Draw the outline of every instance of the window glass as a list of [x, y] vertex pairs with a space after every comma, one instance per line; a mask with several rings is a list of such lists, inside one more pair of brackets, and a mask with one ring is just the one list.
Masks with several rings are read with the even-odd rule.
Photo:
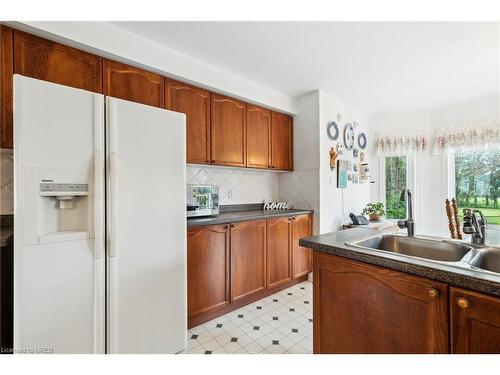
[[406, 216], [406, 209], [405, 202], [400, 200], [402, 190], [407, 188], [407, 164], [405, 156], [385, 157], [385, 170], [386, 174], [385, 178], [386, 186], [385, 192], [386, 208], [386, 217], [394, 219], [404, 219]]
[[455, 156], [455, 194], [461, 218], [463, 208], [477, 208], [481, 210], [485, 216], [489, 224], [495, 224], [500, 225], [500, 209], [499, 205], [500, 185], [500, 150], [490, 150], [492, 151], [471, 152], [457, 153]]

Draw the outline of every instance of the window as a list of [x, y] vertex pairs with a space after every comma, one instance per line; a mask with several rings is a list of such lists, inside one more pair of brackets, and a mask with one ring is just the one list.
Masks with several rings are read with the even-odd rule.
[[405, 202], [400, 200], [402, 190], [407, 188], [407, 158], [404, 156], [385, 157], [385, 190], [386, 212], [386, 217], [393, 219], [404, 219], [406, 216], [406, 207]]
[[495, 224], [500, 225], [500, 208], [499, 204], [500, 186], [500, 150], [491, 150], [493, 151], [471, 152], [457, 153], [455, 156], [455, 193], [460, 216], [463, 208], [477, 208], [481, 210], [485, 216], [489, 224]]

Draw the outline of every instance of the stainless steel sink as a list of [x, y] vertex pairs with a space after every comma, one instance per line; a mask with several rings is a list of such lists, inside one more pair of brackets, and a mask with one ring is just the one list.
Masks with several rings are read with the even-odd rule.
[[[473, 247], [464, 244], [456, 243], [412, 237], [406, 237], [386, 234], [373, 237], [348, 244], [353, 246], [372, 249], [385, 251], [409, 256], [444, 262], [457, 262], [463, 259], [473, 248]], [[500, 260], [500, 254], [496, 254], [496, 261]]]
[[489, 248], [487, 249], [483, 249], [480, 251], [478, 253], [470, 263], [474, 266], [481, 269], [486, 270], [491, 272], [500, 273], [500, 249], [493, 249]]

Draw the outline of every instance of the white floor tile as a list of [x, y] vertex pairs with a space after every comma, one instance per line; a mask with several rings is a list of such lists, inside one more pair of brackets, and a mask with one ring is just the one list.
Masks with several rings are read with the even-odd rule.
[[279, 292], [198, 326], [189, 330], [187, 354], [194, 354], [285, 354], [307, 354], [312, 352], [312, 323], [308, 320], [312, 319], [312, 283], [307, 281]]

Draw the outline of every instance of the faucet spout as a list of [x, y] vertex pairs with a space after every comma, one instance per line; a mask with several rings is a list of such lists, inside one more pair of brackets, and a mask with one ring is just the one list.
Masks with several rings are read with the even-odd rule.
[[[475, 209], [465, 208], [463, 211], [463, 232], [466, 234], [471, 234], [471, 242], [474, 244], [484, 244], [486, 235], [486, 226], [487, 222], [484, 216], [480, 210]], [[477, 219], [476, 214], [480, 214], [480, 220]]]
[[413, 237], [415, 233], [415, 223], [413, 217], [412, 201], [411, 197], [412, 197], [411, 193], [409, 189], [403, 189], [401, 193], [400, 200], [402, 201], [406, 201], [407, 210], [408, 214], [408, 218], [406, 220], [402, 220], [398, 221], [398, 226], [402, 229], [407, 228], [407, 234], [409, 237]]

